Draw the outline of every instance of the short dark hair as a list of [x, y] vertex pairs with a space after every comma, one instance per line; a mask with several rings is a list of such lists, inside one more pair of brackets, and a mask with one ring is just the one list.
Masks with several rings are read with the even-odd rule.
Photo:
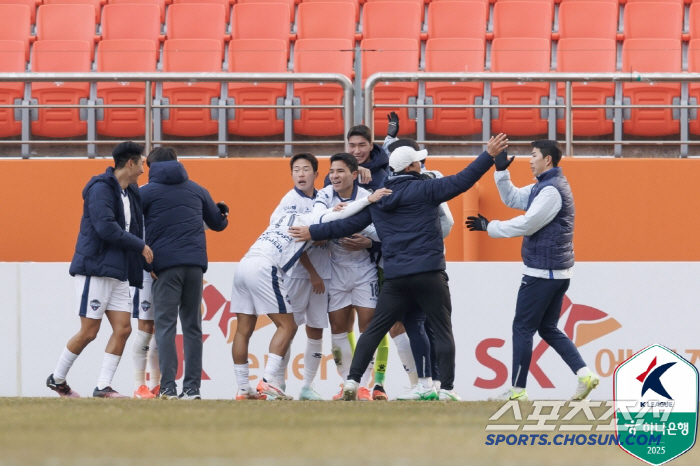
[[414, 139], [406, 138], [401, 138], [389, 144], [387, 148], [390, 153], [400, 147], [407, 146], [412, 148], [417, 151], [421, 150], [419, 145]]
[[347, 134], [348, 141], [352, 136], [360, 136], [366, 139], [370, 143], [372, 143], [371, 131], [367, 126], [363, 125], [358, 125], [350, 128]]
[[311, 164], [314, 172], [318, 172], [318, 160], [313, 154], [309, 153], [300, 153], [293, 156], [290, 161], [290, 168], [294, 169], [293, 168], [294, 164], [297, 160], [302, 159], [309, 161]]
[[355, 157], [350, 154], [346, 153], [335, 153], [330, 159], [331, 164], [336, 161], [341, 161], [345, 163], [348, 168], [351, 172], [355, 172], [359, 170], [359, 166]]
[[142, 156], [144, 148], [140, 145], [131, 141], [126, 141], [119, 144], [113, 149], [112, 154], [115, 165], [114, 169], [120, 169], [124, 167], [130, 159], [137, 163]]
[[552, 140], [538, 140], [531, 143], [532, 147], [540, 149], [543, 156], [551, 156], [552, 160], [552, 166], [557, 167], [560, 161], [562, 156], [562, 152], [560, 144], [556, 141]]
[[157, 147], [152, 150], [148, 155], [146, 162], [148, 167], [150, 167], [152, 163], [164, 162], [169, 161], [177, 161], [177, 154], [175, 149], [171, 147]]

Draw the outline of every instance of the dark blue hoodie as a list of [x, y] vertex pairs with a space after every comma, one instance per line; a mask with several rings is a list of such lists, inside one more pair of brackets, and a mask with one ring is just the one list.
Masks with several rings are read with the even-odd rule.
[[149, 183], [140, 188], [145, 220], [146, 242], [152, 249], [154, 254], [153, 270], [156, 274], [165, 269], [177, 266], [199, 266], [206, 272], [208, 265], [206, 241], [203, 222], [213, 231], [223, 231], [228, 224], [227, 218], [223, 217], [207, 190], [190, 180], [183, 165], [179, 161], [154, 162], [149, 171]]
[[[381, 146], [374, 144], [368, 161], [358, 165], [361, 167], [369, 169], [372, 175], [372, 179], [369, 183], [361, 184], [359, 182], [359, 177], [355, 180], [355, 184], [372, 192], [382, 187], [386, 178], [389, 176], [388, 165], [389, 167], [389, 155], [383, 150]], [[329, 185], [330, 183], [329, 175], [327, 175], [324, 180], [324, 187]]]
[[122, 281], [129, 281], [130, 286], [142, 287], [144, 261], [142, 254], [145, 244], [143, 240], [143, 220], [138, 186], [132, 183], [126, 190], [131, 206], [131, 220], [129, 232], [125, 232], [125, 219], [120, 185], [114, 174], [114, 168], [108, 167], [105, 173], [93, 177], [87, 184], [82, 193], [84, 204], [79, 233], [74, 254], [69, 271], [72, 276], [79, 275], [113, 278]]
[[384, 276], [389, 279], [425, 272], [445, 270], [444, 246], [438, 211], [439, 205], [470, 189], [493, 165], [493, 158], [485, 151], [462, 171], [454, 175], [435, 179], [425, 179], [420, 174], [411, 172], [407, 174], [393, 176], [387, 179], [384, 186], [394, 192], [352, 217], [328, 223], [313, 225], [309, 228], [314, 241], [346, 237], [362, 230], [373, 222], [381, 243], [382, 254], [384, 259]]

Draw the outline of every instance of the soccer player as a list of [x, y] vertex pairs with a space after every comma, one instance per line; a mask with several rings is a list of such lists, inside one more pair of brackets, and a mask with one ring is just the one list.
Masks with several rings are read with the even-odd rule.
[[[158, 396], [160, 389], [160, 372], [156, 340], [154, 334], [155, 330], [154, 323], [154, 308], [152, 296], [152, 288], [153, 280], [150, 272], [143, 272], [143, 289], [133, 288], [133, 310], [132, 317], [137, 319], [137, 331], [132, 350], [135, 375], [135, 385], [134, 398], [150, 399]], [[146, 371], [148, 365], [150, 369], [150, 377], [149, 381], [150, 387], [146, 385]]]
[[[288, 281], [288, 295], [297, 325], [306, 324], [307, 343], [304, 355], [304, 373], [303, 384], [299, 400], [316, 401], [324, 399], [313, 389], [313, 382], [316, 376], [323, 356], [322, 347], [323, 329], [328, 327], [328, 288], [331, 276], [330, 255], [327, 244], [323, 243], [313, 246], [301, 254], [299, 262], [291, 271]], [[271, 222], [286, 214], [304, 215], [312, 212], [317, 192], [313, 184], [318, 176], [318, 162], [315, 156], [309, 153], [301, 153], [293, 156], [290, 161], [291, 170], [294, 188], [285, 195], [272, 215]], [[284, 379], [291, 352], [288, 350], [281, 365], [278, 383], [284, 391], [286, 386]]]
[[[239, 263], [235, 271], [231, 302], [237, 317], [238, 323], [232, 347], [235, 374], [238, 385], [237, 400], [254, 399], [291, 399], [284, 392], [277, 381], [282, 359], [297, 328], [294, 317], [288, 306], [287, 274], [297, 262], [304, 251], [311, 247], [313, 243], [295, 241], [288, 233], [289, 228], [345, 218], [355, 214], [392, 191], [381, 189], [371, 195], [348, 204], [345, 210], [334, 212], [330, 209], [305, 215], [285, 214], [275, 219], [262, 234]], [[268, 358], [264, 371], [264, 376], [255, 390], [249, 384], [248, 347], [259, 315], [267, 315], [278, 328], [270, 341]]]
[[92, 177], [83, 190], [84, 205], [76, 247], [69, 271], [74, 278], [77, 297], [77, 311], [81, 322], [80, 330], [68, 342], [60, 357], [57, 367], [47, 379], [46, 385], [63, 397], [79, 398], [79, 394], [71, 389], [65, 380], [70, 368], [86, 346], [96, 338], [104, 315], [112, 326], [112, 333], [105, 350], [102, 368], [92, 397], [111, 398], [126, 398], [111, 387], [112, 381], [131, 330], [132, 301], [129, 286], [142, 287], [144, 260], [148, 263], [153, 262], [153, 253], [143, 240], [143, 219], [141, 201], [136, 183], [143, 170], [143, 147], [128, 140], [116, 146], [112, 152], [115, 168], [108, 167], [105, 173]]
[[[352, 323], [351, 314], [354, 308], [357, 312], [360, 332], [364, 331], [372, 318], [379, 293], [379, 286], [375, 259], [366, 248], [355, 251], [346, 249], [337, 239], [329, 243], [331, 258], [332, 279], [329, 288], [329, 318], [332, 336], [332, 352], [341, 377], [346, 380], [353, 352], [347, 334], [352, 331]], [[354, 184], [358, 174], [358, 165], [355, 157], [346, 153], [339, 153], [332, 156], [329, 177], [331, 184], [318, 192], [314, 206], [314, 212], [321, 212], [333, 208], [339, 204], [367, 197], [372, 193]], [[371, 401], [373, 398], [367, 386], [373, 373], [371, 365], [365, 372], [358, 396], [361, 401]], [[371, 225], [361, 234], [377, 238]], [[341, 399], [340, 393], [333, 399]]]
[[508, 158], [504, 151], [496, 157], [495, 181], [502, 200], [508, 207], [524, 210], [525, 214], [506, 221], [489, 221], [481, 215], [469, 217], [466, 223], [471, 231], [487, 231], [490, 237], [497, 238], [523, 237], [522, 256], [525, 267], [518, 294], [513, 325], [513, 348], [512, 387], [496, 400], [527, 400], [526, 385], [532, 353], [533, 337], [536, 332], [558, 353], [578, 378], [578, 385], [572, 400], [583, 400], [599, 383], [599, 377], [587, 367], [574, 343], [557, 327], [564, 296], [569, 286], [574, 264], [573, 238], [575, 209], [570, 186], [559, 165], [562, 153], [558, 142], [550, 140], [533, 141], [530, 162], [531, 170], [537, 181], [523, 188], [516, 188], [510, 180], [508, 168], [515, 157]]

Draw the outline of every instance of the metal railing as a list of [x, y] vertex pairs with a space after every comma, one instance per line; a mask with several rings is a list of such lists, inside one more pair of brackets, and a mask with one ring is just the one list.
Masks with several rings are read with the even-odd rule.
[[[698, 108], [697, 103], [690, 105], [688, 95], [688, 82], [700, 82], [700, 73], [515, 73], [476, 72], [472, 73], [433, 73], [423, 72], [397, 73], [377, 73], [367, 78], [364, 89], [364, 118], [374, 136], [373, 113], [376, 108], [416, 108], [417, 140], [421, 144], [464, 145], [485, 145], [491, 134], [491, 110], [502, 108], [533, 108], [548, 109], [548, 139], [557, 139], [556, 122], [556, 109], [564, 109], [565, 129], [565, 138], [562, 142], [565, 146], [565, 155], [572, 156], [574, 144], [578, 143], [590, 145], [615, 145], [615, 156], [621, 156], [622, 145], [680, 145], [680, 157], [687, 156], [689, 145], [700, 145], [700, 141], [689, 141], [688, 134], [689, 110]], [[482, 108], [482, 141], [448, 140], [426, 140], [425, 135], [425, 112], [427, 108]], [[622, 109], [646, 108], [680, 109], [680, 137], [678, 141], [660, 140], [622, 140], [623, 122]], [[515, 105], [491, 103], [490, 82], [546, 82], [551, 83], [548, 104]], [[425, 82], [485, 82], [483, 103], [468, 105], [426, 104]], [[623, 82], [643, 82], [652, 83], [665, 82], [682, 83], [680, 105], [623, 104], [622, 86]], [[613, 140], [592, 140], [574, 141], [572, 111], [585, 108], [604, 109], [614, 109], [614, 133]], [[614, 105], [588, 105], [572, 104], [572, 82], [600, 82], [615, 83]], [[382, 82], [418, 82], [419, 86], [416, 104], [374, 104], [374, 90], [377, 84]], [[563, 105], [557, 103], [557, 83], [565, 83], [565, 93]], [[531, 141], [510, 140], [509, 145], [529, 145]]]
[[[344, 121], [344, 135], [348, 132], [354, 121], [354, 92], [352, 80], [341, 74], [325, 73], [167, 73], [163, 72], [141, 73], [116, 73], [91, 72], [87, 73], [0, 73], [0, 82], [25, 82], [25, 97], [21, 104], [0, 105], [0, 108], [20, 109], [22, 117], [22, 140], [0, 140], [0, 145], [21, 144], [22, 157], [29, 157], [30, 144], [53, 144], [88, 145], [88, 156], [95, 156], [95, 145], [118, 144], [119, 140], [98, 140], [96, 136], [96, 110], [102, 108], [143, 108], [145, 112], [144, 139], [133, 141], [145, 144], [146, 153], [155, 145], [163, 144], [176, 145], [218, 145], [220, 157], [226, 155], [226, 145], [285, 145], [285, 153], [290, 156], [292, 145], [337, 144], [345, 141], [335, 140], [293, 141], [293, 111], [304, 109], [342, 109]], [[284, 141], [227, 141], [226, 110], [253, 109], [280, 109], [284, 111]], [[70, 108], [87, 109], [88, 132], [85, 140], [66, 139], [37, 141], [31, 140], [30, 125], [30, 110], [42, 108]], [[207, 108], [218, 111], [219, 132], [217, 140], [163, 140], [161, 128], [161, 110], [170, 108]], [[227, 84], [232, 82], [279, 82], [288, 84], [284, 105], [246, 105], [227, 103]], [[87, 104], [74, 105], [34, 104], [30, 103], [32, 82], [91, 82], [90, 98]], [[172, 105], [162, 102], [162, 82], [212, 82], [221, 83], [221, 95], [218, 105]], [[96, 82], [145, 82], [145, 103], [141, 105], [105, 105], [96, 103]], [[293, 105], [293, 87], [295, 83], [337, 83], [343, 88], [343, 105]], [[152, 83], [156, 83], [156, 95], [152, 96]]]

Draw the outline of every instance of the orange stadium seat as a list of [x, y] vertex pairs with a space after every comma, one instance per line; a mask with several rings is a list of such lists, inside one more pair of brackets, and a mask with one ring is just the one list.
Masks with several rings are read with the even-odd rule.
[[353, 18], [353, 6], [349, 3], [303, 3], [298, 6], [297, 39], [309, 39], [334, 38], [351, 40], [354, 45], [356, 24]]
[[649, 39], [653, 38], [664, 39], [672, 39], [681, 40], [682, 36], [683, 22], [683, 7], [681, 3], [675, 4], [675, 2], [655, 2], [651, 3], [641, 2], [635, 2], [626, 4], [624, 11], [624, 35], [625, 39]]
[[498, 1], [494, 7], [494, 13], [493, 28], [494, 38], [512, 38], [516, 37], [531, 38], [544, 38], [551, 39], [553, 13], [550, 3], [544, 2], [514, 1]]
[[[283, 73], [287, 71], [287, 44], [285, 40], [279, 39], [237, 39], [230, 42], [229, 51], [228, 72], [237, 72]], [[228, 111], [228, 133], [244, 136], [270, 136], [284, 133], [284, 109], [262, 108], [260, 109], [233, 109]], [[282, 105], [286, 96], [286, 83], [237, 83], [228, 83], [228, 103], [244, 105]]]
[[[681, 73], [681, 40], [671, 39], [627, 39], [623, 44], [622, 56], [623, 62], [622, 72], [654, 72]], [[675, 134], [679, 133], [679, 109], [648, 109], [627, 109], [623, 111], [624, 122], [623, 131], [628, 134], [644, 136], [658, 136]], [[673, 104], [680, 104], [681, 84], [677, 83], [623, 83], [623, 104], [648, 104], [652, 105]]]
[[95, 24], [98, 24], [100, 22], [101, 12], [101, 5], [100, 0], [43, 0], [43, 5], [74, 4], [89, 5], [93, 7], [94, 11], [95, 20]]
[[70, 41], [84, 41], [88, 43], [90, 47], [90, 56], [92, 57], [94, 53], [95, 41], [95, 24], [94, 7], [90, 5], [69, 4], [43, 5], [39, 7], [37, 15], [37, 24], [36, 28], [38, 41], [51, 40]]
[[[459, 2], [462, 3], [479, 3], [484, 5], [486, 14], [487, 21], [490, 15], [489, 8], [491, 2], [488, 0], [432, 0], [430, 3], [431, 5], [435, 3]], [[429, 8], [428, 16], [430, 16], [430, 10]]]
[[[557, 72], [614, 72], [616, 67], [616, 40], [611, 38], [605, 39], [595, 38], [591, 39], [568, 38], [559, 40], [557, 52]], [[613, 109], [573, 109], [572, 113], [573, 119], [573, 134], [577, 136], [595, 136], [613, 133]], [[610, 105], [614, 104], [615, 88], [615, 83], [593, 82], [572, 83], [572, 103], [576, 105]], [[558, 111], [557, 131], [562, 134], [566, 132], [564, 111]], [[558, 83], [557, 90], [560, 104], [565, 104], [565, 83]]]
[[289, 6], [289, 22], [293, 23], [295, 14], [295, 0], [238, 0], [238, 4], [255, 3], [265, 3], [269, 4], [272, 3], [281, 4], [285, 4]]
[[[365, 0], [365, 8], [367, 4], [383, 2], [402, 3], [405, 5], [409, 4], [414, 3], [420, 8], [420, 22], [422, 23], [424, 20], [424, 10], [425, 0]], [[397, 9], [402, 9], [405, 7], [401, 6]], [[394, 14], [398, 13], [397, 10]], [[395, 11], [397, 8], [394, 7]]]
[[[0, 73], [11, 72], [22, 72], [26, 71], [26, 65], [25, 50], [23, 42], [19, 41], [0, 40]], [[21, 134], [22, 126], [20, 112], [17, 110], [9, 108], [0, 108], [0, 137], [6, 137], [15, 136]], [[0, 104], [5, 105], [19, 104], [23, 99], [25, 86], [23, 82], [4, 82], [0, 84]]]
[[[484, 72], [485, 44], [484, 39], [445, 38], [428, 40], [426, 44], [425, 67], [425, 72]], [[481, 133], [482, 129], [482, 123], [481, 116], [484, 109], [467, 108], [463, 109], [455, 108], [436, 108], [426, 110], [426, 131], [431, 134], [450, 135], [463, 135]], [[464, 104], [473, 105], [483, 102], [484, 83], [469, 83], [441, 82], [439, 83], [426, 83], [426, 91], [427, 103], [442, 104]]]
[[[498, 72], [550, 72], [550, 40], [542, 38], [506, 38], [493, 40], [491, 52], [491, 71]], [[501, 132], [518, 136], [542, 134], [546, 133], [548, 128], [547, 115], [547, 109], [533, 108], [500, 108], [492, 110], [492, 130], [495, 134]], [[530, 104], [546, 104], [549, 97], [549, 83], [535, 82], [527, 83], [492, 83], [492, 103], [521, 105]]]
[[[31, 64], [33, 72], [90, 72], [92, 55], [90, 47], [95, 46], [93, 42], [73, 40], [39, 40], [33, 45]], [[85, 135], [87, 131], [86, 117], [81, 118], [81, 111], [77, 108], [49, 108], [31, 112], [32, 116], [31, 130], [32, 134], [45, 137], [62, 138]], [[86, 82], [36, 82], [31, 85], [32, 100], [41, 105], [57, 104], [62, 105], [73, 105], [87, 104], [90, 92], [90, 84]], [[44, 5], [39, 8], [63, 7], [63, 5]], [[85, 5], [70, 5], [82, 8]], [[93, 18], [91, 10], [89, 18]], [[41, 11], [38, 19], [41, 21]]]
[[360, 18], [360, 8], [358, 0], [304, 0], [303, 4], [318, 3], [348, 3], [352, 5], [355, 10], [355, 22], [359, 22]]
[[690, 6], [689, 15], [689, 32], [690, 40], [692, 40], [700, 38], [700, 4], [694, 3]]
[[[165, 40], [163, 54], [163, 72], [222, 72], [222, 60], [219, 48], [221, 41], [214, 39]], [[162, 126], [164, 133], [181, 136], [201, 136], [217, 134], [218, 124], [216, 118], [212, 118], [212, 109], [206, 108], [172, 108], [164, 109]], [[176, 83], [163, 83], [163, 99], [173, 105], [207, 105], [218, 104], [221, 85], [217, 83], [196, 83], [178, 82]], [[172, 5], [170, 9], [180, 6], [191, 6], [189, 5]], [[222, 11], [221, 5], [211, 5], [217, 7]], [[206, 5], [194, 5], [200, 7]]]
[[108, 4], [103, 8], [102, 33], [102, 40], [149, 40], [154, 42], [154, 53], [157, 60], [159, 46], [158, 45], [164, 38], [160, 33], [160, 12], [158, 6], [154, 4]]
[[[683, 0], [627, 0], [619, 2], [621, 3], [625, 3], [629, 4], [636, 3], [647, 3], [651, 2], [658, 3], [675, 3], [683, 7], [684, 3], [688, 3]], [[693, 2], [697, 0], [692, 0]]]
[[[379, 72], [417, 72], [419, 68], [420, 42], [413, 39], [364, 39], [361, 44], [362, 54], [361, 58], [362, 86], [364, 87], [366, 79], [373, 74]], [[415, 103], [418, 93], [418, 83], [406, 83], [398, 82], [386, 83], [380, 82], [374, 89], [374, 103], [379, 104], [404, 104]], [[386, 134], [388, 124], [386, 115], [393, 110], [399, 115], [401, 122], [399, 135], [416, 133], [416, 120], [409, 117], [409, 108], [376, 108], [374, 112], [374, 133], [380, 135]]]
[[[98, 44], [97, 53], [97, 72], [156, 72], [156, 43], [151, 40], [103, 40]], [[98, 134], [119, 137], [135, 137], [144, 135], [145, 125], [145, 110], [132, 108], [116, 108], [114, 109], [98, 109], [98, 116], [96, 125]], [[97, 93], [98, 103], [111, 104], [144, 105], [145, 101], [145, 83], [129, 82], [97, 82]]]
[[618, 15], [619, 9], [617, 3], [603, 2], [590, 3], [586, 2], [570, 1], [561, 4], [559, 8], [559, 39], [590, 38], [609, 39], [616, 40], [618, 25]]
[[163, 0], [109, 0], [109, 4], [153, 4], [158, 6], [160, 11], [160, 23], [165, 23], [165, 6], [166, 2]]
[[228, 0], [173, 0], [172, 2], [173, 4], [190, 3], [203, 3], [216, 4], [220, 4], [224, 7], [225, 15], [225, 22], [228, 23], [230, 22], [231, 2]]
[[[28, 7], [30, 15], [30, 20], [31, 24], [35, 24], [36, 20], [36, 16], [37, 4], [34, 0], [0, 0], [0, 8], [4, 5], [24, 5]], [[0, 22], [2, 19], [7, 12], [3, 9], [0, 13]]]
[[[700, 39], [693, 39], [689, 41], [688, 50], [688, 71], [691, 72], [696, 73], [700, 72]], [[700, 134], [700, 120], [698, 117], [698, 113], [697, 108], [693, 109], [690, 109], [689, 122], [689, 132], [696, 135]], [[700, 100], [700, 83], [690, 82], [689, 85], [689, 103], [692, 105], [696, 105]], [[692, 10], [695, 5], [691, 5], [691, 10]]]
[[288, 5], [282, 4], [258, 3], [237, 3], [233, 8], [233, 14], [231, 23], [232, 39], [280, 39], [285, 41], [287, 50], [289, 50], [290, 37], [290, 27], [288, 19], [289, 9]]
[[[225, 8], [219, 4], [204, 4], [182, 3], [169, 6], [167, 12], [167, 40], [190, 39], [210, 39], [219, 41], [222, 60], [224, 55], [225, 44], [229, 37], [226, 33]], [[191, 56], [191, 52], [182, 51], [182, 56]]]
[[0, 40], [20, 41], [24, 44], [25, 50], [25, 62], [29, 59], [30, 44], [31, 38], [31, 27], [29, 7], [25, 5], [8, 5], [0, 4]]
[[449, 2], [432, 2], [429, 7], [428, 20], [428, 36], [430, 39], [443, 38], [469, 38], [484, 39], [486, 32], [486, 24], [488, 13], [488, 5], [480, 2], [467, 2], [463, 1], [457, 2], [447, 1]]
[[[343, 74], [352, 80], [353, 74], [354, 50], [354, 40], [342, 39], [301, 39], [295, 43], [294, 71], [302, 73], [336, 73]], [[343, 134], [344, 130], [343, 112], [339, 109], [302, 109], [295, 111], [294, 132], [298, 134], [316, 136], [329, 136]], [[344, 96], [342, 87], [336, 84], [328, 83], [318, 84], [305, 83], [294, 85], [294, 95], [295, 101], [302, 105], [342, 105]]]
[[552, 14], [552, 17], [554, 17], [555, 9], [555, 3], [560, 3], [560, 0], [554, 1], [556, 0], [496, 0], [496, 3], [503, 3], [526, 2], [543, 2], [548, 4]]
[[365, 3], [363, 11], [363, 38], [368, 39], [391, 38], [403, 38], [416, 40], [420, 44], [421, 36], [421, 9], [418, 4], [413, 2], [404, 4], [398, 10], [395, 2], [388, 2], [376, 1], [369, 3]]

